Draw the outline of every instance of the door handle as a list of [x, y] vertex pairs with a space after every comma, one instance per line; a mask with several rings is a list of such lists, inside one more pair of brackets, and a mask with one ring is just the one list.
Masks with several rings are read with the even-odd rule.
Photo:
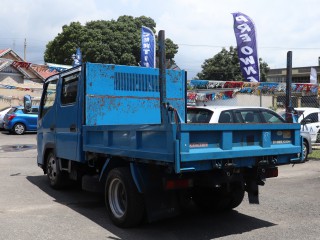
[[51, 131], [54, 131], [55, 127], [55, 125], [51, 125], [50, 128]]
[[70, 125], [70, 132], [76, 132], [76, 126], [77, 125], [74, 124]]

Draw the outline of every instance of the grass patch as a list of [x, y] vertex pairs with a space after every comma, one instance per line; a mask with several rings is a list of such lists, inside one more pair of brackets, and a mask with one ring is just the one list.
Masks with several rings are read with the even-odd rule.
[[308, 156], [309, 159], [320, 159], [320, 150], [312, 150], [314, 151], [310, 154]]

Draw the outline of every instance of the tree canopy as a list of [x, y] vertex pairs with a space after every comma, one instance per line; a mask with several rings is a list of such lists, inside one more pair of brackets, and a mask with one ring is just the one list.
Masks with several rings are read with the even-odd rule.
[[[136, 18], [124, 15], [115, 20], [108, 21], [104, 20], [91, 21], [82, 26], [80, 22], [72, 22], [68, 25], [64, 25], [61, 32], [51, 41], [47, 44], [44, 56], [45, 63], [46, 62], [61, 64], [72, 64], [72, 60], [71, 56], [76, 52], [77, 47], [80, 47], [82, 54], [83, 61], [106, 63], [128, 65], [138, 65], [140, 61], [141, 41], [141, 27], [145, 26], [151, 29], [155, 32], [156, 23], [152, 18], [141, 16]], [[172, 60], [178, 51], [178, 45], [174, 43], [171, 39], [167, 38], [165, 41], [166, 47], [166, 58]]]
[[[237, 49], [231, 46], [228, 50], [224, 48], [217, 54], [211, 58], [205, 60], [202, 66], [202, 71], [197, 74], [197, 79], [215, 80], [230, 81], [244, 81], [244, 79], [241, 72], [239, 59], [238, 58]], [[267, 74], [269, 70], [268, 64], [259, 58], [261, 82], [265, 82]]]

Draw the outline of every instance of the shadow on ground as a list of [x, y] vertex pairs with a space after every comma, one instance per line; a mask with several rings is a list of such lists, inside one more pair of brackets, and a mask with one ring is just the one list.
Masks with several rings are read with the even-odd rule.
[[54, 198], [56, 202], [64, 205], [79, 213], [117, 236], [108, 239], [161, 239], [187, 239], [200, 240], [212, 239], [220, 237], [239, 234], [257, 229], [275, 226], [275, 224], [259, 219], [242, 214], [236, 211], [232, 211], [222, 214], [211, 215], [198, 210], [196, 207], [192, 207], [182, 214], [177, 217], [163, 220], [156, 222], [143, 224], [137, 228], [127, 229], [121, 229], [114, 226], [107, 215], [104, 204], [103, 196], [82, 191], [77, 188], [72, 188], [58, 191], [49, 187], [48, 181], [46, 176], [28, 176], [27, 180], [38, 187], [44, 192]]

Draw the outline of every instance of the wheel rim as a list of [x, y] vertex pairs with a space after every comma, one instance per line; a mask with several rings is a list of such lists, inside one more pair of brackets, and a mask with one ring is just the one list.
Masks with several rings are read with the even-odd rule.
[[303, 157], [302, 155], [303, 159], [304, 160], [305, 160], [307, 156], [307, 152], [308, 150], [306, 145], [304, 142], [303, 147], [303, 153], [302, 151]]
[[15, 129], [14, 127], [16, 133], [19, 134], [23, 134], [25, 129], [24, 130], [24, 126], [20, 124], [15, 125]]
[[53, 181], [56, 179], [57, 175], [57, 165], [56, 160], [54, 156], [50, 156], [50, 157], [47, 164], [47, 174], [50, 180]]
[[112, 212], [115, 217], [119, 218], [123, 217], [126, 211], [127, 207], [127, 197], [125, 188], [121, 180], [119, 179], [113, 179], [110, 184], [108, 192], [108, 200], [110, 208]]

